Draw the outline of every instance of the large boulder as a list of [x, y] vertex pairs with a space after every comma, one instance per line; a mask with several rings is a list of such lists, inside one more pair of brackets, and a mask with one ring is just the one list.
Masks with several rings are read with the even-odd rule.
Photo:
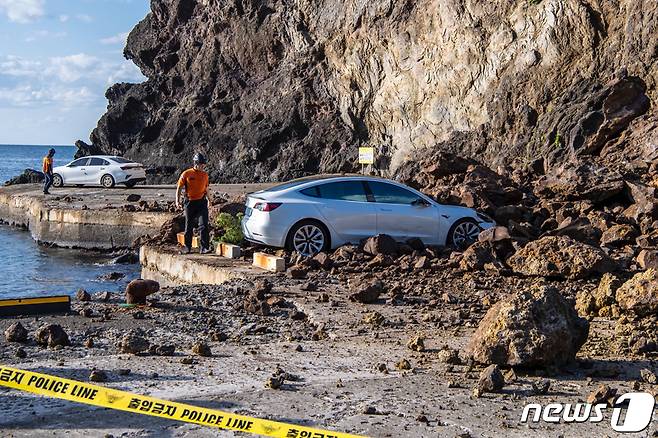
[[59, 324], [45, 324], [36, 331], [35, 335], [36, 341], [40, 344], [50, 347], [61, 346], [67, 346], [71, 344], [67, 334]]
[[603, 233], [600, 240], [602, 245], [616, 246], [630, 243], [634, 241], [638, 234], [636, 229], [632, 226], [627, 224], [618, 224], [612, 226]]
[[23, 342], [27, 341], [27, 337], [28, 333], [27, 331], [20, 322], [15, 322], [8, 327], [4, 332], [7, 342]]
[[146, 297], [159, 291], [160, 287], [159, 282], [152, 280], [137, 279], [130, 282], [127, 286], [125, 292], [126, 300], [127, 304], [139, 304], [141, 305], [146, 304]]
[[479, 363], [515, 366], [540, 367], [563, 364], [572, 361], [588, 337], [589, 323], [578, 316], [574, 308], [555, 288], [544, 286], [535, 286], [531, 289], [514, 293], [501, 300], [489, 309], [472, 338], [467, 348], [469, 354]]
[[648, 270], [637, 274], [632, 278], [626, 282], [617, 290], [616, 297], [618, 304], [622, 309], [634, 312], [636, 314], [641, 316], [658, 313], [658, 271], [649, 268]]
[[395, 255], [397, 252], [397, 244], [395, 240], [390, 236], [385, 234], [381, 234], [374, 236], [367, 239], [364, 245], [364, 252], [374, 256], [381, 254], [384, 255]]
[[5, 182], [5, 186], [21, 184], [41, 183], [44, 179], [44, 173], [31, 169], [25, 169], [23, 173]]
[[529, 276], [557, 277], [571, 279], [578, 279], [585, 278], [594, 273], [604, 273], [614, 268], [614, 262], [600, 249], [584, 243], [578, 242], [566, 236], [546, 236], [525, 246], [514, 253], [507, 261], [510, 267], [517, 273]]

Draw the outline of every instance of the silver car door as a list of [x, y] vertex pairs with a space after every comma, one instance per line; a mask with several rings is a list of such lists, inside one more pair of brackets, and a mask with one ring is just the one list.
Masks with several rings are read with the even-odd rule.
[[317, 191], [316, 196], [320, 198], [319, 209], [322, 215], [330, 227], [346, 242], [357, 244], [361, 240], [376, 234], [376, 212], [373, 204], [368, 201], [362, 180], [354, 181], [341, 181], [322, 184], [315, 186]]
[[368, 181], [367, 185], [373, 197], [377, 213], [377, 233], [390, 235], [399, 242], [415, 237], [422, 239], [425, 244], [438, 244], [439, 230], [439, 212], [437, 207], [422, 199], [416, 193], [396, 185], [378, 181]]
[[86, 165], [89, 160], [90, 159], [85, 157], [74, 161], [67, 166], [66, 176], [64, 176], [66, 183], [81, 184], [86, 182], [86, 175], [85, 173]]

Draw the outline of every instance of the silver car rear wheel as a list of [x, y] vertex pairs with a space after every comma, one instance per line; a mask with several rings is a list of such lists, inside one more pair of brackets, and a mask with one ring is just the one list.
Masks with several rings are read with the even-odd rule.
[[452, 230], [451, 239], [453, 246], [460, 248], [464, 248], [477, 241], [479, 235], [482, 229], [474, 221], [468, 220], [464, 220], [464, 221], [457, 223]]
[[320, 252], [324, 249], [326, 238], [323, 230], [318, 226], [314, 224], [304, 224], [295, 231], [292, 237], [292, 245], [294, 250], [307, 257], [312, 256]]

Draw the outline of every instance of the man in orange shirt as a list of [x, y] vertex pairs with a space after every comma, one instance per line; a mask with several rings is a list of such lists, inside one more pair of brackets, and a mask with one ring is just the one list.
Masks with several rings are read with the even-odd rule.
[[42, 170], [44, 175], [44, 179], [43, 194], [49, 194], [49, 190], [52, 185], [53, 181], [53, 157], [55, 153], [55, 149], [51, 148], [48, 153], [43, 159], [42, 164]]
[[204, 170], [206, 159], [202, 154], [198, 153], [194, 155], [194, 167], [186, 170], [181, 175], [178, 181], [176, 195], [176, 206], [179, 210], [181, 206], [180, 202], [182, 191], [185, 188], [185, 194], [184, 209], [186, 222], [185, 225], [185, 254], [191, 253], [194, 224], [198, 220], [198, 227], [201, 239], [201, 244], [200, 253], [205, 254], [211, 252], [209, 237], [209, 212], [208, 207], [209, 199], [209, 179], [208, 175]]

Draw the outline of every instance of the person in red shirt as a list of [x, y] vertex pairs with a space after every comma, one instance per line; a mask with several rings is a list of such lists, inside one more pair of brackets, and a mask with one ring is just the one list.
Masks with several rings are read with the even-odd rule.
[[43, 194], [49, 194], [49, 190], [52, 185], [53, 181], [53, 158], [55, 154], [55, 149], [51, 148], [46, 156], [42, 159], [42, 170], [44, 175], [44, 179]]
[[209, 212], [208, 208], [209, 200], [209, 179], [208, 175], [204, 170], [206, 159], [202, 154], [198, 153], [194, 155], [194, 166], [184, 171], [181, 175], [178, 181], [176, 195], [176, 206], [178, 210], [182, 207], [180, 202], [183, 189], [185, 190], [184, 210], [185, 216], [185, 249], [184, 253], [189, 254], [192, 248], [193, 231], [195, 223], [197, 221], [201, 242], [200, 254], [211, 253], [209, 238]]

